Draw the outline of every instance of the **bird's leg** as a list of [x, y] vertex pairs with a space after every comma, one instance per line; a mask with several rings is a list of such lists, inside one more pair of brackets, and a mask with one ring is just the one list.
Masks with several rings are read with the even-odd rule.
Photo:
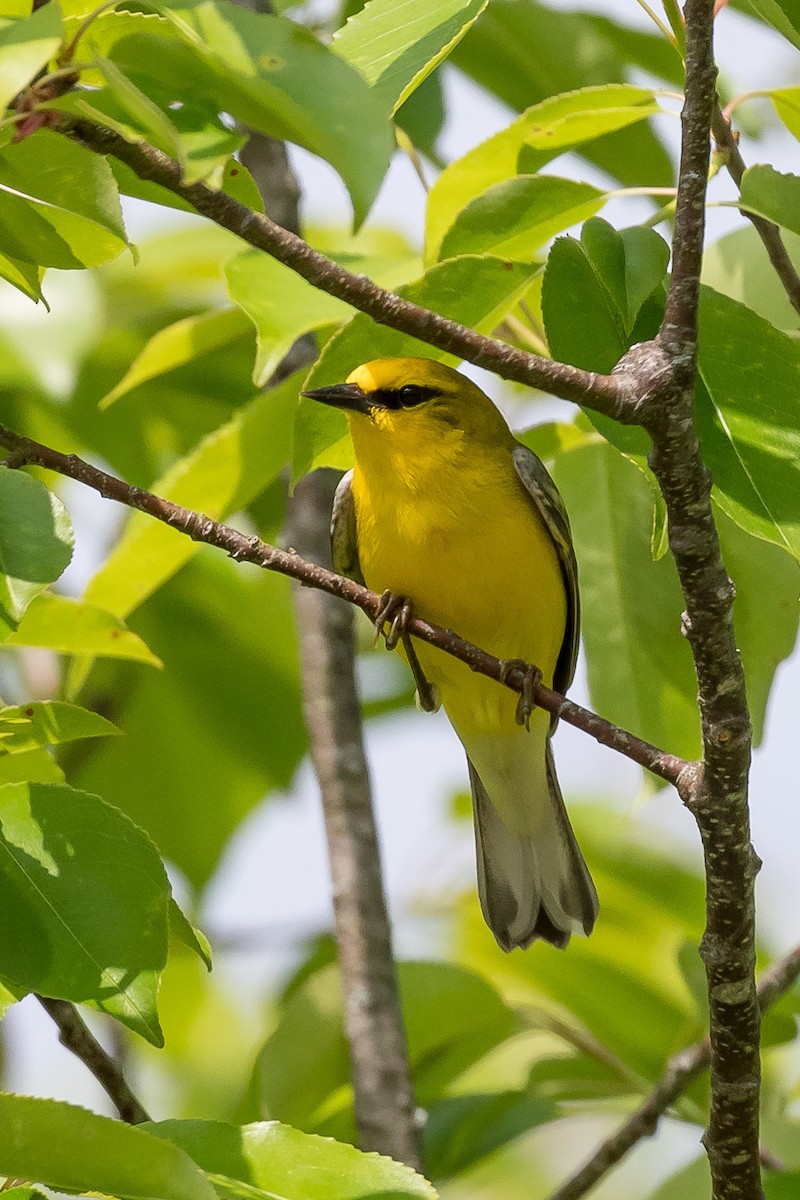
[[418, 706], [425, 712], [436, 712], [441, 703], [437, 690], [425, 675], [406, 627], [413, 614], [412, 605], [408, 600], [387, 590], [381, 595], [381, 603], [374, 622], [376, 643], [382, 632], [384, 624], [390, 622], [389, 630], [385, 635], [385, 644], [388, 649], [394, 649], [398, 642], [402, 639], [408, 663], [415, 681]]
[[531, 665], [519, 659], [501, 660], [500, 678], [503, 683], [507, 682], [509, 674], [514, 670], [520, 670], [523, 674], [523, 680], [522, 689], [517, 704], [515, 718], [518, 725], [530, 732], [530, 718], [535, 706], [534, 694], [536, 686], [542, 681], [542, 672], [540, 668]]

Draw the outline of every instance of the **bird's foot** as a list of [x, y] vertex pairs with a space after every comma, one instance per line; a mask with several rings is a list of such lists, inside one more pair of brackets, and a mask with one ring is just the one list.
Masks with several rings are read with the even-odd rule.
[[542, 672], [540, 668], [531, 665], [519, 659], [501, 660], [500, 678], [503, 683], [507, 682], [509, 674], [514, 670], [520, 670], [523, 674], [523, 682], [515, 713], [515, 720], [518, 725], [530, 732], [530, 717], [536, 706], [534, 698], [535, 689], [542, 679]]
[[401, 639], [416, 685], [416, 701], [419, 708], [426, 712], [436, 712], [442, 703], [437, 688], [426, 677], [406, 628], [413, 615], [412, 604], [405, 598], [387, 590], [382, 594], [380, 606], [374, 622], [376, 644], [383, 630], [384, 625], [388, 622], [389, 628], [385, 635], [385, 646], [392, 651]]
[[389, 629], [385, 634], [385, 642], [387, 649], [394, 649], [405, 632], [407, 625], [413, 614], [412, 606], [406, 598], [386, 590], [381, 596], [379, 609], [374, 620], [375, 635], [374, 640], [375, 645], [384, 631], [384, 625], [389, 622]]

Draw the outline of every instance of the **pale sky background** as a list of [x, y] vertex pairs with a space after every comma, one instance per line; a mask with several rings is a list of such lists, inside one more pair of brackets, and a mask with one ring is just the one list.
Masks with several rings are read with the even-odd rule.
[[[446, 814], [449, 796], [467, 787], [463, 752], [444, 715], [409, 714], [369, 724], [367, 739], [397, 950], [403, 956], [436, 955], [439, 951], [436, 923], [419, 916], [419, 903], [450, 885], [456, 891], [475, 885], [472, 834], [466, 823], [456, 829]], [[290, 947], [298, 930], [312, 931], [330, 926], [330, 899], [324, 839], [315, 784], [307, 764], [302, 765], [290, 798], [273, 798], [251, 815], [234, 839], [209, 890], [203, 922], [216, 933], [273, 930], [263, 950], [216, 956], [215, 973], [257, 1004], [262, 985], [279, 977], [292, 962]], [[799, 794], [795, 757], [800, 703], [800, 657], [797, 653], [779, 669], [772, 695], [764, 746], [755, 753], [752, 780], [753, 841], [764, 863], [758, 882], [759, 928], [770, 946], [780, 953], [800, 939]], [[694, 823], [670, 789], [641, 804], [639, 769], [562, 723], [554, 743], [560, 778], [567, 799], [596, 799], [674, 837], [692, 861], [699, 862], [699, 840]], [[48, 1019], [28, 1000], [8, 1016], [11, 1085], [24, 1092], [54, 1094], [106, 1110], [103, 1098], [82, 1067], [56, 1045]], [[728, 9], [717, 20], [718, 61], [737, 92], [800, 81], [800, 61], [789, 45]], [[456, 157], [509, 122], [510, 112], [453, 72], [445, 69], [451, 116], [442, 144], [446, 158]], [[399, 155], [369, 220], [400, 229], [416, 243], [423, 225], [424, 193], [408, 161]], [[316, 223], [346, 221], [350, 209], [342, 183], [331, 168], [301, 151], [292, 151], [303, 185], [305, 215]], [[69, 297], [51, 286], [55, 310], [49, 318], [42, 310], [32, 322], [29, 302], [20, 296], [13, 316], [7, 296], [0, 296], [0, 315], [21, 331], [22, 340], [39, 337], [45, 328], [52, 337], [84, 289], [74, 274], [68, 281]], [[800, 173], [800, 147], [772, 119], [769, 139], [756, 149], [741, 141], [746, 162], [771, 161], [781, 170]], [[153, 230], [183, 221], [179, 214], [154, 215], [148, 206], [134, 203], [128, 207], [129, 230], [134, 242]], [[98, 507], [86, 494], [72, 505], [79, 547], [96, 544]], [[649, 21], [633, 0], [610, 0], [590, 7], [649, 29]], [[618, 225], [633, 223], [649, 210], [636, 200], [616, 201], [602, 214]], [[743, 223], [732, 209], [716, 208], [709, 213], [709, 241]], [[675, 1133], [673, 1164], [696, 1149], [696, 1138]], [[588, 703], [583, 665], [570, 695], [580, 703]], [[556, 401], [537, 409], [543, 420], [572, 407]], [[503, 404], [502, 386], [478, 371], [481, 383]], [[576, 177], [605, 184], [604, 178], [580, 162]], [[714, 185], [717, 197], [733, 198], [733, 186], [722, 181]], [[665, 117], [659, 121], [677, 139], [678, 121]], [[86, 574], [92, 557], [84, 552], [75, 571]], [[772, 113], [764, 101], [753, 102], [765, 121]], [[548, 169], [566, 174], [563, 158]], [[114, 520], [107, 506], [101, 520]]]

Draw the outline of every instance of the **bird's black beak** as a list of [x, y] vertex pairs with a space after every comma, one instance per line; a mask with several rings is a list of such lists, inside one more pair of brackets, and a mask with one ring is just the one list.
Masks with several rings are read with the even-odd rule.
[[327, 405], [368, 415], [372, 406], [368, 396], [358, 385], [354, 384], [343, 383], [343, 384], [330, 385], [302, 392], [303, 396], [316, 400]]

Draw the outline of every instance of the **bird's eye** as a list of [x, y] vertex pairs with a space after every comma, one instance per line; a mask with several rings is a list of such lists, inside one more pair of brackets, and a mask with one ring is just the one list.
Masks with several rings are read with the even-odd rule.
[[407, 408], [417, 405], [425, 401], [435, 394], [434, 390], [417, 385], [405, 385], [398, 390], [397, 397], [401, 406]]

